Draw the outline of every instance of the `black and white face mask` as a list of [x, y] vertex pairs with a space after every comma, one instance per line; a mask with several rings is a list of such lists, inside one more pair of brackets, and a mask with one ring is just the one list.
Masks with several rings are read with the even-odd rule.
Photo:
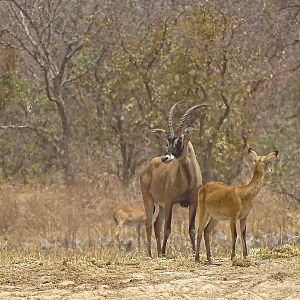
[[179, 158], [183, 150], [183, 138], [181, 137], [173, 137], [175, 138], [170, 138], [168, 139], [167, 150], [165, 154], [161, 158], [162, 162], [166, 163], [170, 162], [175, 159]]

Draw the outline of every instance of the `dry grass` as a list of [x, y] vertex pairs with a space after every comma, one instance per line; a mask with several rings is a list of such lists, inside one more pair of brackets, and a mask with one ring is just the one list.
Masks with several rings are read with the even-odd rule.
[[[117, 250], [114, 238], [115, 225], [112, 219], [112, 208], [120, 202], [127, 202], [136, 204], [142, 201], [138, 190], [125, 190], [113, 181], [109, 182], [104, 185], [97, 185], [86, 182], [78, 182], [72, 186], [56, 185], [52, 186], [32, 185], [27, 186], [7, 184], [0, 185], [0, 203], [1, 207], [0, 216], [0, 245], [1, 249], [44, 250], [75, 249], [82, 251], [95, 248], [104, 251]], [[249, 246], [255, 248], [273, 248], [284, 243], [296, 244], [300, 241], [298, 237], [300, 230], [299, 205], [280, 195], [276, 195], [265, 188], [255, 201], [255, 205], [250, 214], [247, 224]], [[168, 252], [170, 256], [187, 257], [191, 254], [187, 220], [189, 210], [175, 206], [172, 230]], [[228, 255], [230, 247], [229, 228], [228, 222], [219, 223], [214, 233], [212, 247], [215, 255]], [[135, 233], [134, 228], [125, 228], [121, 236], [124, 242], [124, 248], [136, 250]]]
[[[225, 222], [218, 225], [214, 233], [212, 249], [217, 261], [215, 265], [206, 264], [203, 248], [200, 265], [195, 263], [188, 235], [188, 210], [175, 206], [172, 233], [169, 241], [167, 259], [158, 258], [150, 259], [146, 256], [145, 247], [136, 252], [135, 232], [134, 228], [125, 228], [121, 235], [125, 245], [120, 252], [114, 239], [115, 224], [112, 219], [112, 209], [119, 202], [140, 203], [141, 198], [137, 189], [125, 190], [114, 182], [99, 186], [85, 182], [80, 182], [72, 186], [57, 185], [53, 186], [31, 185], [26, 186], [7, 184], [0, 185], [0, 288], [0, 299], [34, 298], [38, 295], [39, 299], [53, 299], [53, 297], [68, 299], [99, 299], [99, 295], [92, 294], [95, 289], [102, 297], [123, 298], [127, 295], [131, 295], [130, 288], [139, 293], [141, 299], [151, 290], [151, 298], [157, 298], [159, 294], [167, 293], [167, 299], [175, 295], [179, 300], [183, 294], [195, 293], [195, 300], [209, 291], [216, 290], [216, 294], [211, 294], [212, 299], [221, 292], [224, 297], [228, 293], [232, 293], [233, 297], [241, 293], [246, 297], [248, 293], [257, 292], [253, 283], [257, 284], [268, 279], [267, 285], [263, 287], [263, 291], [268, 291], [273, 282], [287, 284], [297, 292], [295, 283], [298, 279], [299, 269], [299, 250], [295, 245], [299, 234], [299, 206], [265, 189], [256, 200], [256, 204], [249, 217], [248, 226], [250, 257], [246, 260], [238, 258], [232, 265], [229, 259], [230, 246], [229, 225]], [[276, 298], [283, 297], [284, 290], [279, 285]], [[237, 278], [242, 289], [247, 286], [246, 290], [241, 290], [236, 283]], [[285, 241], [290, 244], [281, 246]], [[153, 238], [153, 250], [156, 245]], [[242, 250], [239, 244], [238, 253]], [[208, 285], [203, 285], [203, 279]]]
[[300, 256], [300, 251], [298, 247], [292, 245], [286, 244], [284, 244], [284, 245], [276, 247], [273, 249], [263, 248], [251, 249], [251, 252], [250, 252], [252, 256], [258, 257], [261, 259], [269, 259], [284, 258], [295, 257]]
[[[55, 287], [62, 288], [72, 288], [79, 285], [82, 290], [86, 286], [90, 290], [99, 286], [106, 286], [110, 289], [121, 289], [143, 283], [152, 284], [167, 283], [183, 277], [203, 276], [205, 270], [205, 276], [213, 276], [214, 280], [219, 280], [219, 275], [224, 280], [236, 275], [248, 274], [246, 269], [250, 268], [250, 273], [265, 272], [265, 258], [260, 251], [252, 252], [250, 259], [245, 260], [231, 266], [229, 258], [218, 258], [215, 266], [204, 263], [195, 263], [192, 255], [184, 257], [173, 253], [173, 258], [164, 259], [160, 258], [149, 259], [144, 253], [132, 251], [128, 253], [118, 251], [114, 249], [106, 250], [98, 248], [96, 249], [87, 249], [83, 252], [78, 250], [69, 250], [63, 249], [48, 251], [37, 251], [1, 250], [0, 255], [0, 288], [7, 285], [20, 286], [25, 284], [33, 289], [44, 290]], [[285, 253], [285, 256], [275, 256], [279, 260], [278, 264], [272, 263], [268, 275], [270, 279], [282, 280], [288, 276], [293, 278], [299, 270], [299, 259], [295, 260], [295, 256], [299, 256], [299, 249], [291, 246], [278, 248], [275, 252]], [[279, 257], [287, 257], [294, 268], [287, 271], [282, 268], [288, 263]]]

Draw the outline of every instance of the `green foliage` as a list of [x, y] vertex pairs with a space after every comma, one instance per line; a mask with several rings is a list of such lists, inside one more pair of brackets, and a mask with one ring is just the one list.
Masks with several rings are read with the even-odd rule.
[[7, 178], [10, 176], [15, 174], [17, 170], [16, 161], [14, 161], [13, 153], [14, 153], [16, 146], [15, 140], [13, 138], [6, 134], [2, 133], [0, 133], [0, 157], [1, 177], [3, 178]]
[[0, 98], [0, 109], [3, 109], [9, 100], [10, 99], [14, 96], [14, 87], [11, 81], [11, 79], [15, 70], [16, 66], [16, 54], [14, 50], [6, 48], [0, 45], [0, 91], [1, 89]]
[[[247, 4], [247, 15], [240, 11], [238, 4], [231, 4], [230, 12], [223, 12], [216, 6], [206, 3], [187, 5], [182, 15], [172, 6], [152, 10], [145, 5], [128, 6], [126, 1], [118, 4], [107, 2], [106, 9], [99, 8], [94, 12], [90, 12], [91, 6], [88, 1], [79, 5], [73, 2], [60, 8], [54, 16], [53, 25], [44, 29], [45, 36], [50, 35], [43, 42], [53, 63], [44, 70], [24, 51], [0, 47], [1, 72], [17, 72], [18, 76], [8, 76], [0, 80], [1, 95], [0, 102], [5, 111], [1, 119], [1, 124], [30, 124], [46, 129], [48, 134], [22, 130], [22, 137], [26, 142], [20, 148], [28, 163], [25, 168], [30, 178], [50, 170], [52, 164], [62, 163], [64, 154], [69, 150], [70, 162], [74, 170], [95, 174], [100, 171], [116, 174], [126, 185], [135, 178], [140, 167], [151, 157], [162, 152], [163, 143], [151, 137], [150, 128], [166, 128], [168, 111], [174, 102], [184, 99], [186, 103], [181, 105], [175, 116], [176, 120], [192, 105], [200, 103], [209, 103], [212, 109], [197, 110], [187, 123], [196, 129], [192, 138], [205, 180], [216, 180], [231, 182], [242, 173], [244, 155], [248, 146], [257, 146], [258, 151], [267, 152], [274, 147], [284, 154], [275, 166], [273, 174], [267, 178], [276, 190], [293, 194], [299, 193], [293, 187], [298, 174], [294, 162], [299, 160], [297, 133], [299, 129], [296, 117], [288, 118], [293, 112], [293, 106], [299, 97], [299, 87], [293, 80], [280, 86], [277, 79], [278, 92], [272, 82], [276, 73], [288, 72], [284, 66], [293, 54], [278, 48], [286, 37], [282, 32], [287, 29], [286, 19], [278, 19], [275, 3], [268, 3], [262, 14], [261, 24], [256, 20], [257, 2]], [[14, 156], [15, 148], [6, 134], [2, 146], [4, 150], [3, 164], [10, 174], [18, 170]], [[51, 97], [62, 101], [70, 135], [66, 138], [60, 108]], [[45, 22], [43, 15], [33, 14], [32, 19], [42, 26]], [[56, 145], [63, 151], [58, 151], [50, 141], [55, 136], [59, 140]], [[66, 67], [60, 76], [56, 76], [60, 67]], [[14, 132], [11, 139], [19, 139], [18, 133]], [[287, 135], [293, 137], [287, 146], [286, 139]], [[63, 60], [65, 53], [74, 53], [70, 56]], [[50, 81], [48, 89], [45, 74]], [[267, 33], [272, 39], [264, 40]], [[26, 45], [28, 40], [22, 36]], [[54, 32], [47, 32], [50, 27]], [[278, 112], [282, 106], [284, 111]]]
[[291, 196], [299, 201], [299, 187], [294, 178], [299, 178], [299, 168], [296, 162], [300, 160], [299, 147], [299, 137], [298, 133], [300, 129], [300, 125], [298, 120], [297, 113], [299, 109], [295, 103], [294, 99], [298, 99], [300, 94], [300, 88], [292, 84], [288, 86], [283, 94], [278, 94], [272, 99], [272, 103], [276, 104], [276, 109], [272, 108], [274, 112], [268, 122], [268, 126], [260, 130], [258, 137], [258, 144], [263, 145], [263, 151], [267, 152], [275, 149], [279, 151], [279, 162], [273, 165], [273, 172], [269, 175], [269, 180], [274, 190]]

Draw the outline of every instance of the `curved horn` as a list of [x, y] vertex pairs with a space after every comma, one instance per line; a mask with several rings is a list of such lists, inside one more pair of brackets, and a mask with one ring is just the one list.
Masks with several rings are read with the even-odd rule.
[[152, 128], [151, 133], [163, 139], [165, 139], [167, 136], [166, 131], [163, 129], [162, 129], [156, 128], [158, 129], [153, 129]]
[[178, 104], [185, 102], [185, 100], [183, 100], [176, 102], [171, 108], [169, 114], [168, 121], [169, 133], [169, 137], [174, 137], [175, 135], [173, 125], [173, 121], [172, 121], [175, 110]]
[[177, 133], [178, 131], [181, 135], [182, 133], [183, 126], [185, 125], [185, 124], [187, 120], [187, 119], [192, 112], [197, 109], [201, 107], [211, 107], [210, 105], [204, 104], [202, 105], [196, 105], [187, 110], [184, 115], [180, 118], [177, 128]]

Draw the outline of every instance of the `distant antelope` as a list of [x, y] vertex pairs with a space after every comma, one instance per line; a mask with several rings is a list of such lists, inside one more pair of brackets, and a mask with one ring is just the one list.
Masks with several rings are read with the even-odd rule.
[[210, 248], [210, 236], [212, 231], [220, 220], [229, 220], [232, 239], [232, 244], [231, 259], [235, 259], [235, 248], [237, 236], [236, 223], [239, 219], [242, 238], [243, 256], [246, 257], [248, 253], [247, 251], [246, 238], [246, 219], [253, 205], [253, 200], [259, 192], [263, 184], [265, 174], [270, 168], [270, 162], [277, 157], [279, 151], [274, 151], [265, 156], [258, 156], [256, 152], [250, 147], [247, 152], [255, 159], [255, 165], [252, 179], [248, 185], [229, 185], [219, 182], [210, 182], [206, 184], [199, 190], [198, 197], [197, 220], [198, 220], [197, 229], [197, 247], [194, 261], [199, 262], [199, 250], [203, 232], [204, 230], [204, 237], [207, 255], [207, 259], [210, 263], [212, 260], [212, 256]]
[[145, 223], [145, 211], [143, 205], [134, 205], [124, 204], [115, 208], [113, 212], [113, 217], [116, 223], [115, 237], [118, 243], [120, 249], [121, 242], [120, 244], [120, 233], [124, 228], [124, 226], [130, 226], [135, 227], [136, 231], [137, 239], [138, 250], [140, 250], [140, 236], [141, 228]]
[[[180, 120], [175, 132], [173, 126], [173, 117], [176, 106], [185, 101], [179, 101], [173, 105], [169, 113], [168, 124], [168, 132], [162, 129], [156, 129], [151, 132], [168, 142], [166, 154], [161, 157], [155, 157], [145, 166], [140, 175], [140, 181], [146, 216], [147, 250], [150, 257], [152, 256], [151, 251], [152, 220], [153, 210], [155, 203], [159, 206], [158, 215], [154, 223], [154, 228], [157, 245], [157, 249], [158, 255], [165, 255], [167, 240], [171, 231], [172, 208], [175, 203], [179, 203], [182, 206], [189, 207], [189, 232], [193, 250], [195, 250], [195, 219], [197, 203], [197, 192], [202, 183], [202, 179], [200, 167], [197, 160], [192, 143], [190, 142], [191, 128], [184, 128], [186, 124], [187, 119], [193, 111], [201, 107], [207, 107], [210, 105], [196, 105], [187, 110]], [[163, 221], [165, 220], [163, 245], [161, 249], [161, 243], [160, 234]]]

